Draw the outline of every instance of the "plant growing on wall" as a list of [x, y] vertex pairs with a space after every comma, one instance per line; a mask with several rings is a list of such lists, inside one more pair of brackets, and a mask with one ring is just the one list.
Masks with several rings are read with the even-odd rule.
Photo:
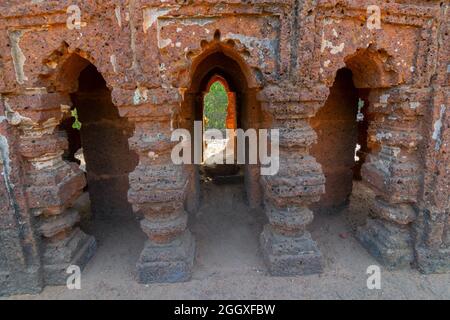
[[79, 120], [77, 110], [76, 108], [71, 111], [71, 115], [74, 119], [74, 121], [72, 125], [72, 128], [79, 130], [81, 129], [82, 124]]

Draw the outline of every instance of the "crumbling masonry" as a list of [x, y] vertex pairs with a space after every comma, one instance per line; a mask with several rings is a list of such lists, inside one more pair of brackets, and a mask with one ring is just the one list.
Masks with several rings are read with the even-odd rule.
[[[212, 77], [223, 77], [236, 98], [238, 128], [280, 128], [280, 170], [276, 176], [260, 176], [258, 165], [245, 165], [245, 183], [249, 206], [263, 207], [268, 219], [261, 236], [261, 249], [271, 275], [304, 275], [323, 271], [320, 248], [307, 230], [315, 207], [346, 204], [351, 192], [354, 144], [361, 144], [360, 190], [370, 196], [370, 219], [356, 232], [361, 244], [382, 264], [392, 269], [412, 265], [425, 274], [450, 271], [449, 130], [450, 35], [448, 1], [440, 0], [318, 0], [253, 1], [127, 0], [96, 1], [91, 0], [0, 0], [0, 294], [39, 292], [46, 285], [65, 284], [68, 265], [84, 266], [95, 253], [96, 240], [79, 228], [81, 198], [89, 191], [93, 208], [109, 207], [137, 213], [148, 239], [137, 264], [137, 280], [143, 283], [187, 281], [195, 264], [195, 238], [187, 227], [188, 217], [199, 205], [198, 168], [194, 165], [174, 165], [171, 160], [171, 132], [176, 128], [192, 129], [193, 121], [202, 118], [200, 98]], [[66, 124], [76, 106], [82, 125], [80, 139]], [[76, 150], [82, 140], [88, 172], [84, 174], [70, 150]], [[355, 126], [354, 117], [365, 120]]]

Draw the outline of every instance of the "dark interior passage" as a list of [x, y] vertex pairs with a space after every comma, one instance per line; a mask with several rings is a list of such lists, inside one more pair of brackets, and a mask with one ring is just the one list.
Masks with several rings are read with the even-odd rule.
[[136, 166], [138, 161], [137, 156], [129, 150], [128, 138], [132, 136], [135, 127], [125, 119], [120, 117], [117, 109], [112, 103], [110, 90], [107, 88], [105, 80], [91, 63], [81, 73], [79, 77], [79, 87], [77, 92], [72, 94], [73, 108], [76, 109], [81, 126], [80, 130], [75, 129], [70, 126], [74, 122], [74, 118], [69, 119], [70, 125], [65, 124], [65, 128], [68, 133], [69, 145], [69, 151], [68, 160], [82, 156], [85, 160], [88, 184], [87, 188], [91, 204], [91, 211], [95, 217], [107, 217], [113, 215], [132, 215], [132, 209], [127, 199], [127, 195], [129, 187], [128, 175]]
[[345, 68], [338, 71], [333, 85], [330, 90], [330, 94], [325, 104], [311, 121], [312, 126], [318, 135], [318, 143], [313, 146], [311, 153], [321, 165], [326, 179], [326, 193], [322, 196], [320, 201], [315, 205], [316, 209], [338, 209], [347, 204], [351, 193], [354, 179], [360, 179], [360, 170], [367, 151], [367, 120], [366, 113], [367, 103], [364, 99], [365, 92], [361, 92], [353, 85], [352, 73], [349, 69]]

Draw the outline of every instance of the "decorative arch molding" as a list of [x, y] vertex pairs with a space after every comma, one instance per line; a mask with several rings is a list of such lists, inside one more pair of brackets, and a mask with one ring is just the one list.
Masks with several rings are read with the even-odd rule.
[[[316, 81], [323, 82], [331, 86], [338, 70], [344, 67], [347, 59], [359, 51], [364, 50], [381, 53], [381, 57], [388, 57], [386, 62], [389, 67], [386, 71], [395, 71], [398, 75], [397, 84], [404, 84], [418, 86], [429, 85], [433, 71], [428, 67], [435, 64], [435, 56], [428, 54], [435, 48], [441, 8], [438, 3], [431, 5], [419, 15], [414, 14], [414, 6], [398, 4], [378, 4], [381, 11], [381, 29], [367, 27], [368, 16], [366, 3], [342, 3], [336, 7], [329, 7], [323, 4], [319, 4], [315, 16], [315, 36], [313, 41], [310, 37], [306, 45], [313, 45], [315, 49], [313, 56], [317, 58], [311, 61], [310, 67], [306, 68], [311, 75], [306, 74], [304, 70], [300, 70], [301, 76], [311, 78], [312, 82]], [[392, 86], [395, 79], [390, 79], [390, 85]], [[298, 50], [302, 50], [300, 45]]]
[[107, 72], [102, 72], [101, 68], [106, 66], [99, 65], [96, 63], [96, 59], [87, 51], [79, 49], [73, 49], [64, 41], [59, 48], [55, 50], [49, 55], [43, 59], [43, 70], [38, 76], [39, 85], [48, 88], [49, 91], [71, 93], [77, 91], [78, 80], [81, 73], [87, 66], [91, 64], [95, 66], [97, 70], [105, 80], [107, 85], [110, 90], [115, 86], [117, 79], [111, 78], [111, 73]]
[[353, 81], [356, 88], [390, 88], [404, 84], [406, 81], [405, 76], [399, 68], [400, 62], [384, 48], [378, 48], [374, 45], [370, 45], [366, 48], [358, 48], [351, 52], [346, 53], [337, 61], [332, 62], [329, 60], [323, 63], [328, 67], [326, 78], [323, 79], [328, 88], [332, 86], [337, 73], [341, 68], [347, 68], [351, 70], [353, 74]]
[[213, 40], [210, 41], [202, 40], [199, 47], [195, 50], [191, 50], [185, 54], [186, 63], [184, 68], [179, 69], [176, 75], [180, 77], [178, 85], [181, 88], [191, 88], [193, 76], [198, 72], [198, 66], [210, 56], [216, 53], [222, 53], [237, 64], [244, 75], [248, 88], [261, 88], [264, 83], [262, 72], [259, 68], [253, 67], [249, 63], [250, 52], [248, 48], [237, 39], [229, 39], [221, 40], [220, 32], [217, 30]]
[[222, 76], [217, 74], [216, 74], [212, 76], [208, 82], [204, 92], [210, 92], [211, 87], [214, 83], [218, 82], [224, 87], [227, 92], [230, 92], [231, 90], [227, 80]]

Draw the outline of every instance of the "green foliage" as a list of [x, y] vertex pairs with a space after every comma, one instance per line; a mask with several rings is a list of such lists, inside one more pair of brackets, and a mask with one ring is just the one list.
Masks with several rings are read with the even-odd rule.
[[205, 129], [226, 129], [226, 118], [227, 114], [228, 98], [226, 90], [224, 86], [218, 81], [211, 86], [210, 91], [204, 98], [204, 111]]
[[72, 125], [72, 128], [79, 130], [80, 130], [82, 125], [80, 121], [79, 120], [77, 110], [76, 108], [71, 111], [71, 115], [74, 119], [74, 121]]

